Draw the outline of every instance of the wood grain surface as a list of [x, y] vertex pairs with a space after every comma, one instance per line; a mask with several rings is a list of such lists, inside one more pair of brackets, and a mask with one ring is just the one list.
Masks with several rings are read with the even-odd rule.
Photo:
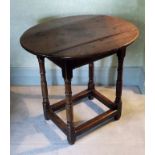
[[20, 40], [22, 46], [27, 50], [32, 53], [36, 55], [49, 56], [52, 58], [63, 59], [76, 59], [80, 58], [91, 57], [95, 55], [104, 55], [104, 53], [117, 49], [124, 46], [127, 46], [133, 42], [137, 38], [139, 33], [137, 27], [131, 23], [127, 21], [115, 17], [99, 15], [100, 16], [90, 15], [86, 15], [84, 16], [78, 16], [66, 17], [49, 21], [45, 23], [37, 25], [27, 30], [22, 36]]

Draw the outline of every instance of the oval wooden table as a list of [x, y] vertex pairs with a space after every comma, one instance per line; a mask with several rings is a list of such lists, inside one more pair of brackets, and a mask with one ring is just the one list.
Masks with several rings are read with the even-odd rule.
[[[117, 120], [121, 117], [122, 103], [121, 101], [122, 87], [123, 61], [125, 56], [126, 51], [126, 47], [135, 41], [139, 34], [139, 32], [136, 26], [129, 22], [115, 17], [99, 15], [98, 16], [92, 15], [86, 15], [82, 16], [76, 16], [66, 17], [49, 21], [45, 23], [37, 25], [29, 29], [21, 36], [20, 40], [21, 46], [29, 52], [37, 56], [39, 63], [40, 68], [41, 84], [43, 100], [43, 107], [45, 119], [47, 120], [51, 119], [67, 136], [68, 142], [73, 145], [77, 136], [103, 122], [111, 118]], [[93, 62], [113, 54], [117, 54], [118, 60], [118, 71], [116, 85], [116, 97], [114, 102], [113, 102], [98, 92], [95, 88], [93, 76], [94, 72], [94, 66]], [[46, 79], [44, 61], [44, 57], [52, 61], [62, 69], [62, 75], [64, 79], [65, 83], [65, 92], [66, 98], [60, 102], [50, 105], [48, 97], [48, 92]], [[78, 126], [74, 126], [73, 117], [73, 104], [78, 100], [88, 96], [89, 100], [94, 97], [104, 104], [110, 109], [104, 113]], [[73, 96], [72, 97], [71, 85], [71, 81], [73, 74], [73, 69], [84, 65], [89, 63], [89, 76], [88, 89], [85, 90]], [[67, 120], [67, 124], [57, 116], [56, 112], [65, 108], [66, 110]]]

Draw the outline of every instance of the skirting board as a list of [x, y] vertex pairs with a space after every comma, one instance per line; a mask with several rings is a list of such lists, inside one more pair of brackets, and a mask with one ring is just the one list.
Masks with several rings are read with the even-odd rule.
[[[34, 85], [40, 85], [40, 79], [39, 68], [19, 67], [11, 67], [11, 75], [10, 79], [11, 85], [25, 86]], [[124, 67], [124, 69], [123, 82], [124, 86], [136, 86], [140, 89], [141, 93], [144, 93], [144, 74], [145, 74], [142, 67]], [[116, 67], [102, 67], [104, 68], [95, 67], [95, 84], [98, 85], [115, 85], [117, 69]], [[46, 72], [46, 76], [48, 85], [63, 85], [64, 83], [61, 72], [61, 69], [47, 69]], [[86, 85], [88, 82], [88, 68], [79, 68], [81, 69], [76, 69], [73, 71], [73, 75], [72, 84], [77, 85]]]

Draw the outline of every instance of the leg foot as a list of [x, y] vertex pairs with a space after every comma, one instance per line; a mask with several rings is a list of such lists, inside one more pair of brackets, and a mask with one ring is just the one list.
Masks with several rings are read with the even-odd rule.
[[118, 116], [117, 114], [114, 118], [115, 121], [119, 120], [121, 116], [120, 113]]
[[94, 98], [95, 97], [91, 94], [89, 94], [88, 97], [89, 100], [93, 100]]
[[72, 133], [68, 134], [67, 139], [69, 144], [72, 145], [74, 144], [76, 139], [75, 140], [74, 130]]
[[[116, 121], [120, 119], [121, 118], [122, 108], [123, 107], [119, 107], [118, 110], [117, 114], [114, 116], [114, 120], [116, 120]], [[122, 105], [122, 103], [119, 103], [119, 105]]]

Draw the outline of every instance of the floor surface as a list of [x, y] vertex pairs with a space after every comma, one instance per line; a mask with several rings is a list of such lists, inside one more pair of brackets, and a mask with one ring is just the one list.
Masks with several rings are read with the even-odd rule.
[[[77, 138], [77, 139], [74, 145], [69, 145], [64, 134], [50, 121], [45, 121], [43, 116], [41, 92], [40, 87], [20, 87], [12, 86], [11, 89], [11, 155], [144, 155], [144, 95], [140, 94], [136, 87], [125, 87], [123, 90], [123, 94], [122, 98], [123, 102], [123, 107], [122, 116], [119, 121], [112, 121], [105, 125], [103, 124], [94, 130], [92, 130]], [[85, 121], [90, 119], [108, 109], [95, 99], [91, 101], [84, 99], [78, 104], [74, 106], [74, 118], [75, 126]], [[64, 90], [63, 86], [54, 86], [49, 88], [49, 95], [51, 104], [63, 98], [64, 98]], [[96, 87], [99, 91], [112, 100], [114, 100], [115, 94], [115, 89], [112, 87]], [[73, 92], [76, 93], [86, 88], [83, 86], [73, 86]], [[63, 111], [58, 114], [65, 122], [66, 120], [65, 111]]]

